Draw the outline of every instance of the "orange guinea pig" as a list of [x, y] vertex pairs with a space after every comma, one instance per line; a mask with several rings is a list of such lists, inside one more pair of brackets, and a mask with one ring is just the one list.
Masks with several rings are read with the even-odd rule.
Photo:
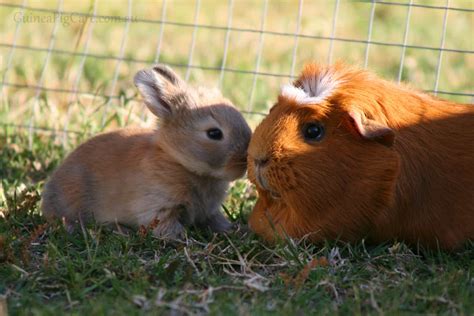
[[294, 238], [306, 237], [315, 243], [329, 238], [352, 242], [365, 238], [375, 243], [395, 239], [432, 248], [453, 249], [474, 238], [474, 106], [453, 103], [383, 80], [368, 72], [340, 64], [329, 66], [309, 64], [294, 83], [283, 87], [277, 102], [256, 129], [248, 149], [248, 164], [249, 178], [257, 187], [259, 198], [249, 220], [250, 228], [269, 242], [285, 234]]

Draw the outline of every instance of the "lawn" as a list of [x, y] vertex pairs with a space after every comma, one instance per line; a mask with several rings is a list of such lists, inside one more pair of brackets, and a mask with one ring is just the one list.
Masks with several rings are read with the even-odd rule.
[[64, 148], [45, 136], [34, 136], [32, 149], [28, 149], [28, 136], [3, 129], [0, 141], [0, 157], [2, 185], [0, 192], [0, 309], [6, 304], [11, 315], [56, 314], [60, 311], [75, 314], [133, 314], [169, 312], [230, 315], [239, 314], [298, 314], [408, 314], [419, 313], [472, 315], [474, 311], [474, 243], [469, 243], [464, 249], [451, 253], [408, 248], [405, 244], [395, 242], [377, 246], [361, 243], [354, 245], [333, 242], [318, 246], [289, 240], [273, 246], [264, 243], [246, 229], [246, 219], [255, 200], [253, 190], [246, 181], [239, 181], [233, 187], [225, 204], [228, 215], [235, 222], [235, 231], [225, 235], [214, 235], [209, 232], [190, 229], [183, 241], [170, 242], [153, 237], [145, 226], [134, 232], [121, 232], [111, 228], [92, 225], [71, 234], [67, 233], [61, 223], [46, 224], [38, 209], [41, 189], [46, 178], [58, 164], [64, 155]]
[[[339, 60], [363, 66], [367, 54], [367, 67], [387, 79], [402, 80], [419, 89], [430, 91], [435, 88], [439, 64], [438, 90], [450, 93], [463, 93], [467, 95], [440, 94], [440, 96], [465, 103], [472, 102], [473, 76], [466, 75], [474, 69], [473, 52], [474, 40], [466, 34], [472, 29], [472, 12], [452, 10], [448, 12], [444, 45], [447, 50], [440, 56], [439, 48], [443, 37], [444, 10], [416, 7], [411, 8], [405, 50], [401, 47], [404, 42], [407, 13], [407, 6], [378, 4], [375, 8], [370, 45], [366, 44], [372, 7], [370, 3], [362, 1], [340, 1], [335, 30], [333, 26], [334, 1], [305, 1], [298, 20], [298, 1], [267, 1], [262, 0], [234, 1], [230, 10], [227, 1], [201, 0], [196, 16], [196, 1], [166, 1], [164, 21], [162, 25], [163, 2], [135, 2], [131, 8], [132, 22], [127, 26], [124, 20], [115, 20], [105, 23], [92, 23], [74, 14], [94, 15], [94, 1], [28, 1], [24, 14], [26, 22], [18, 24], [22, 0], [11, 0], [9, 6], [0, 5], [0, 78], [5, 80], [0, 106], [0, 123], [14, 124], [68, 131], [94, 134], [102, 130], [128, 125], [152, 124], [153, 117], [144, 111], [132, 82], [135, 72], [158, 61], [172, 65], [176, 71], [192, 84], [220, 87], [225, 95], [246, 113], [246, 117], [254, 127], [262, 115], [252, 115], [247, 112], [267, 113], [280, 86], [289, 82], [291, 74], [296, 75], [307, 61], [327, 62]], [[95, 15], [126, 17], [128, 11], [127, 1], [121, 0], [110, 6], [107, 0], [96, 2]], [[33, 18], [51, 19], [58, 10], [65, 11], [63, 23], [35, 23]], [[459, 0], [450, 0], [451, 6], [470, 10], [474, 9], [474, 2]], [[421, 4], [442, 7], [446, 2], [439, 0], [423, 0]], [[267, 14], [262, 28], [270, 33], [261, 34], [263, 12]], [[14, 42], [17, 33], [15, 51], [8, 45]], [[296, 41], [294, 35], [297, 31], [302, 36]], [[339, 40], [330, 41], [331, 33]], [[44, 88], [38, 92], [36, 86]], [[52, 54], [47, 53], [51, 46]], [[6, 70], [11, 55], [11, 62]]]
[[[184, 240], [172, 242], [154, 238], [147, 227], [125, 232], [94, 224], [68, 234], [60, 223], [46, 223], [39, 211], [40, 194], [45, 181], [70, 150], [89, 137], [102, 131], [131, 125], [150, 126], [155, 122], [144, 110], [132, 81], [135, 72], [158, 61], [169, 64], [192, 84], [217, 86], [236, 104], [254, 128], [273, 103], [280, 85], [288, 82], [307, 61], [325, 62], [339, 60], [367, 67], [387, 79], [404, 81], [422, 90], [441, 90], [440, 96], [464, 103], [472, 102], [474, 58], [472, 32], [472, 1], [451, 0], [450, 5], [464, 10], [449, 10], [443, 55], [436, 49], [441, 46], [445, 10], [413, 6], [406, 39], [407, 49], [403, 49], [407, 12], [407, 6], [379, 3], [375, 7], [370, 46], [366, 45], [372, 4], [366, 1], [340, 1], [336, 26], [333, 30], [335, 1], [305, 1], [299, 17], [298, 1], [232, 1], [202, 0], [198, 11], [193, 1], [169, 1], [156, 3], [135, 1], [131, 7], [132, 22], [127, 26], [124, 20], [96, 24], [74, 15], [75, 11], [85, 15], [124, 16], [128, 13], [127, 1], [118, 1], [111, 5], [106, 1], [26, 1], [25, 17], [48, 17], [61, 9], [70, 20], [57, 24], [52, 23], [16, 22], [23, 0], [13, 0], [0, 5], [0, 226], [0, 316], [6, 308], [11, 315], [104, 314], [207, 314], [237, 315], [258, 314], [306, 315], [311, 314], [429, 314], [474, 315], [474, 242], [453, 253], [408, 247], [398, 242], [380, 245], [358, 244], [352, 245], [336, 242], [314, 245], [301, 241], [286, 240], [276, 245], [268, 245], [247, 230], [246, 221], [256, 200], [255, 189], [244, 178], [233, 185], [222, 209], [235, 224], [235, 231], [223, 236], [190, 228]], [[445, 0], [414, 1], [429, 6], [445, 6]], [[271, 33], [260, 33], [263, 11], [267, 16], [263, 28]], [[16, 37], [16, 48], [11, 47]]]

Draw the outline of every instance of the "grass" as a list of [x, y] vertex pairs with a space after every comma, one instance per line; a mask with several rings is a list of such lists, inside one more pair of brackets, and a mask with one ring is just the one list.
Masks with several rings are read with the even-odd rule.
[[[41, 90], [36, 98], [36, 89], [2, 86], [0, 108], [0, 313], [7, 308], [10, 314], [160, 314], [299, 314], [447, 314], [474, 315], [474, 247], [472, 243], [454, 253], [412, 249], [398, 242], [377, 246], [361, 243], [354, 245], [332, 242], [318, 246], [289, 240], [273, 246], [267, 245], [246, 230], [246, 221], [256, 199], [253, 188], [244, 180], [235, 183], [223, 208], [237, 228], [228, 235], [215, 235], [205, 231], [189, 230], [184, 241], [172, 243], [152, 237], [146, 228], [124, 234], [95, 224], [71, 234], [66, 233], [60, 223], [46, 224], [38, 208], [43, 183], [70, 149], [93, 134], [108, 129], [132, 125], [150, 125], [153, 121], [138, 101], [136, 90], [131, 83], [134, 72], [155, 63], [161, 25], [133, 21], [125, 38], [123, 22], [97, 23], [76, 19], [58, 25], [53, 52], [45, 65], [54, 23], [23, 23], [18, 34], [16, 50], [0, 45], [0, 80], [15, 84], [72, 90], [79, 77], [77, 89], [89, 94], [75, 94]], [[191, 62], [199, 68], [187, 69], [192, 40], [195, 3], [190, 1], [168, 1], [166, 20], [174, 23], [164, 25], [159, 61], [175, 65], [175, 69], [192, 83], [218, 87], [243, 111], [266, 112], [273, 102], [280, 85], [290, 78], [254, 74], [260, 45], [260, 21], [264, 4], [262, 0], [233, 2], [232, 27], [251, 31], [231, 31], [225, 67], [245, 72], [221, 71], [229, 10], [226, 1], [202, 0], [198, 18], [198, 24], [218, 26], [222, 29], [198, 28]], [[294, 51], [298, 1], [269, 1], [265, 30], [292, 35], [265, 34], [261, 48], [260, 72], [289, 75], [295, 51], [295, 74], [308, 61], [327, 62], [331, 42], [323, 37], [331, 36], [335, 1], [304, 1], [299, 32], [313, 37], [300, 37]], [[407, 48], [401, 79], [420, 89], [431, 90], [435, 83], [439, 52], [425, 49]], [[442, 57], [439, 90], [472, 94], [473, 78], [467, 75], [474, 67], [472, 55], [445, 51]], [[408, 45], [440, 47], [444, 10], [412, 7]], [[366, 40], [372, 3], [363, 1], [341, 1], [335, 35], [344, 39]], [[402, 44], [407, 7], [376, 4], [372, 41]], [[398, 79], [402, 48], [372, 44], [368, 56], [368, 68], [389, 79]], [[472, 13], [449, 10], [445, 47], [472, 51], [473, 39], [467, 35], [472, 28]], [[361, 42], [333, 41], [332, 59], [363, 65], [367, 46]], [[0, 5], [0, 44], [11, 44], [14, 37], [19, 9]], [[135, 2], [132, 14], [139, 19], [160, 19], [162, 3]], [[50, 13], [33, 8], [57, 9], [57, 1], [28, 0], [25, 16], [52, 17]], [[98, 1], [97, 14], [125, 16], [127, 1], [116, 1], [112, 7], [107, 1]], [[64, 1], [63, 10], [92, 14], [94, 1]], [[472, 1], [450, 0], [450, 6], [473, 9]], [[459, 102], [472, 102], [470, 97], [442, 95]], [[246, 114], [249, 123], [254, 127], [262, 116]], [[423, 4], [444, 6], [444, 1], [427, 0]], [[119, 62], [121, 41], [125, 41], [124, 60]], [[26, 132], [30, 123], [39, 130], [31, 135]], [[85, 58], [82, 73], [80, 67], [87, 45], [89, 57]], [[118, 78], [114, 91], [112, 85], [115, 72]], [[7, 72], [6, 66], [10, 56], [13, 60]], [[23, 0], [10, 0], [20, 6]], [[107, 95], [118, 96], [108, 100]]]
[[52, 314], [156, 314], [163, 313], [240, 315], [293, 314], [429, 314], [472, 315], [474, 311], [474, 244], [470, 243], [463, 249], [454, 253], [409, 248], [404, 244], [395, 242], [377, 246], [361, 243], [354, 245], [332, 242], [320, 246], [289, 240], [273, 246], [265, 244], [246, 229], [246, 219], [256, 199], [253, 191], [246, 181], [237, 181], [225, 203], [225, 208], [236, 226], [235, 231], [226, 235], [214, 235], [209, 232], [190, 229], [182, 242], [171, 242], [153, 237], [145, 227], [126, 234], [98, 225], [90, 225], [71, 234], [67, 233], [61, 223], [46, 224], [38, 209], [41, 189], [46, 178], [65, 155], [65, 150], [50, 137], [38, 135], [34, 136], [32, 149], [28, 149], [28, 135], [4, 129], [0, 137], [0, 169], [2, 181], [0, 192], [0, 308], [6, 304], [11, 315]]
[[[293, 33], [297, 31], [298, 1], [268, 1], [265, 30], [277, 33], [260, 36], [259, 31], [264, 5], [264, 0], [234, 1], [231, 13], [232, 27], [240, 30], [230, 30], [226, 60], [223, 64], [229, 13], [228, 1], [201, 0], [197, 20], [199, 25], [211, 25], [219, 28], [197, 27], [194, 49], [192, 45], [195, 1], [167, 1], [165, 19], [173, 24], [147, 23], [141, 20], [160, 20], [163, 3], [135, 2], [132, 8], [133, 21], [125, 33], [125, 22], [94, 23], [70, 14], [74, 12], [89, 14], [94, 12], [93, 1], [65, 1], [61, 10], [68, 12], [57, 26], [52, 53], [47, 62], [47, 52], [55, 23], [34, 23], [34, 18], [53, 19], [53, 12], [34, 10], [38, 8], [54, 11], [58, 9], [58, 1], [28, 0], [24, 22], [20, 24], [15, 51], [7, 46], [0, 46], [0, 79], [4, 75], [7, 83], [32, 86], [41, 85], [51, 89], [73, 90], [78, 79], [77, 89], [90, 94], [75, 94], [52, 91], [41, 92], [36, 99], [36, 89], [4, 86], [0, 107], [0, 123], [28, 125], [32, 121], [34, 126], [94, 133], [103, 129], [117, 127], [124, 123], [139, 125], [150, 122], [151, 118], [138, 101], [132, 78], [138, 70], [149, 66], [157, 60], [170, 64], [193, 84], [216, 86], [242, 110], [265, 113], [272, 104], [279, 87], [291, 79], [251, 73], [257, 68], [258, 55], [261, 51], [259, 71], [263, 73], [290, 75], [295, 52], [294, 74], [298, 73], [304, 64], [310, 61], [328, 62], [331, 43], [327, 38], [331, 35], [335, 1], [307, 1], [303, 4], [299, 33], [308, 36], [299, 38], [296, 51]], [[433, 90], [435, 85], [439, 54], [437, 50], [406, 48], [401, 79], [420, 89]], [[438, 90], [472, 94], [473, 80], [468, 74], [474, 67], [472, 54], [445, 51], [442, 57]], [[442, 37], [444, 10], [412, 7], [407, 45], [439, 47]], [[365, 1], [340, 1], [335, 32], [337, 38], [365, 41], [367, 37], [372, 4]], [[371, 41], [403, 45], [407, 7], [377, 4], [374, 13]], [[367, 67], [388, 79], [398, 80], [402, 47], [371, 44], [368, 53]], [[449, 11], [444, 48], [472, 51], [473, 39], [466, 35], [472, 28], [471, 12]], [[354, 64], [364, 65], [367, 46], [364, 42], [333, 41], [332, 61], [341, 60]], [[20, 8], [0, 6], [0, 37], [3, 44], [11, 44], [14, 39]], [[106, 16], [127, 16], [127, 1], [122, 0], [108, 6], [106, 2], [98, 2], [96, 14]], [[474, 9], [472, 1], [450, 0], [450, 6], [468, 9]], [[470, 96], [440, 95], [444, 97], [466, 103], [472, 101]], [[423, 0], [422, 4], [444, 6], [445, 1]], [[248, 114], [247, 118], [254, 126], [262, 117]], [[247, 72], [220, 71], [221, 65], [229, 69]], [[11, 68], [5, 71], [11, 53], [12, 59]], [[160, 54], [156, 51], [162, 31]], [[14, 4], [21, 6], [22, 0], [9, 0]], [[195, 68], [187, 68], [190, 57]], [[118, 77], [114, 90], [112, 84], [116, 73]], [[120, 96], [109, 100], [108, 95]], [[125, 45], [121, 55], [122, 40]]]

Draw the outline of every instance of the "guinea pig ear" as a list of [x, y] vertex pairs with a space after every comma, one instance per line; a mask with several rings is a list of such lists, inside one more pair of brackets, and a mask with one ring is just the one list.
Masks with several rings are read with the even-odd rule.
[[369, 140], [375, 141], [385, 146], [390, 147], [393, 145], [395, 139], [395, 135], [393, 130], [387, 126], [380, 123], [374, 120], [366, 118], [364, 114], [358, 111], [350, 111], [348, 114], [347, 121], [350, 130], [354, 132], [358, 135], [364, 139]]
[[175, 110], [176, 105], [174, 101], [175, 97], [186, 89], [186, 84], [170, 67], [161, 64], [155, 66], [151, 69], [140, 70], [134, 77], [134, 82], [143, 97], [148, 109], [157, 116], [164, 119], [169, 118]]

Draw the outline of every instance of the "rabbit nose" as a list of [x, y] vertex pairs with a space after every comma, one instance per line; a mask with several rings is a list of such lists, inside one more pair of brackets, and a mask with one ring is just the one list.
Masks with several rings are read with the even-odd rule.
[[254, 159], [254, 161], [255, 165], [259, 167], [263, 167], [268, 164], [269, 160], [268, 158], [264, 158], [262, 159]]

